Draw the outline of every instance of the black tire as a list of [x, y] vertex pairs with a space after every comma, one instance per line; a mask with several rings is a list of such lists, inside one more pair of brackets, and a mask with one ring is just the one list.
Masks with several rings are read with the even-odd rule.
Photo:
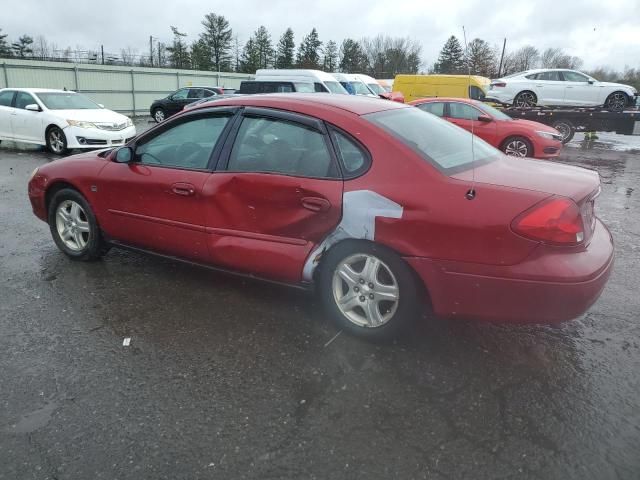
[[617, 91], [610, 94], [605, 101], [604, 107], [610, 111], [619, 112], [624, 110], [629, 103], [629, 98], [625, 92]]
[[564, 119], [560, 119], [553, 122], [551, 126], [557, 130], [562, 136], [562, 143], [565, 144], [569, 142], [574, 137], [575, 133], [575, 127], [572, 122]]
[[[88, 261], [96, 260], [102, 257], [110, 248], [108, 244], [104, 241], [94, 214], [90, 206], [83, 196], [78, 191], [68, 188], [64, 188], [55, 193], [49, 204], [48, 217], [48, 221], [53, 239], [60, 250], [73, 260]], [[64, 223], [68, 222], [60, 217], [58, 212], [60, 205], [64, 209], [69, 202], [77, 204], [82, 208], [78, 218], [82, 218], [88, 227], [88, 232], [78, 232], [74, 227], [81, 229], [80, 222], [70, 227], [81, 235], [82, 240], [78, 241], [69, 238], [79, 248], [72, 248], [66, 244], [59, 230], [59, 222]]]
[[527, 108], [531, 108], [537, 106], [537, 97], [534, 92], [530, 91], [522, 91], [517, 94], [514, 98], [513, 105], [514, 107]]
[[156, 121], [156, 123], [160, 123], [166, 120], [167, 116], [165, 111], [163, 108], [157, 107], [159, 108], [154, 109], [153, 114], [154, 121]]
[[533, 147], [531, 143], [527, 138], [519, 136], [513, 136], [508, 138], [501, 144], [501, 149], [506, 155], [520, 157], [533, 157], [534, 152]]
[[53, 126], [46, 130], [46, 138], [45, 138], [47, 149], [52, 153], [58, 155], [64, 155], [68, 153], [67, 142], [66, 137], [64, 133], [58, 126]]
[[[395, 337], [411, 323], [421, 312], [421, 304], [417, 299], [417, 290], [416, 278], [411, 269], [398, 255], [388, 248], [372, 242], [357, 240], [346, 240], [331, 248], [323, 257], [317, 276], [319, 295], [325, 312], [336, 321], [340, 328], [358, 336], [372, 340], [388, 340]], [[362, 311], [362, 321], [367, 322], [366, 309], [374, 309], [385, 322], [373, 327], [370, 321], [367, 326], [357, 323], [348, 317], [338, 305], [338, 296], [334, 287], [334, 275], [344, 263], [359, 256], [378, 259], [381, 263], [375, 273], [376, 283], [363, 284], [366, 260], [362, 260], [363, 268], [361, 272], [354, 271], [358, 277], [349, 285], [340, 275], [335, 281], [340, 283], [338, 289], [342, 291], [346, 285], [348, 292], [343, 298], [352, 297], [352, 302], [357, 303], [347, 314], [357, 317]], [[389, 295], [394, 284], [397, 286], [395, 302], [377, 299], [374, 295]], [[374, 285], [373, 289], [368, 287]]]

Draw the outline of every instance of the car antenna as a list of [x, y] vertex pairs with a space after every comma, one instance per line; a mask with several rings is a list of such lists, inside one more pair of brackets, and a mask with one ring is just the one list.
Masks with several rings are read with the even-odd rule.
[[[474, 126], [475, 122], [472, 118], [471, 125], [471, 144], [472, 166], [472, 184], [470, 189], [465, 193], [465, 197], [468, 200], [472, 200], [476, 197], [475, 184], [475, 153], [474, 146], [475, 142], [474, 131]], [[465, 52], [468, 74], [468, 86], [467, 93], [471, 98], [471, 71], [469, 59], [469, 54], [467, 41], [465, 28], [463, 24], [462, 28], [463, 32], [463, 37], [465, 45]]]

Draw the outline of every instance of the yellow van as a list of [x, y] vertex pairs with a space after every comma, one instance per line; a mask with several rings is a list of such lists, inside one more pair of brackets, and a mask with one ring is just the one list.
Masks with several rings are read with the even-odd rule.
[[402, 92], [405, 98], [405, 102], [410, 102], [421, 98], [440, 97], [469, 98], [480, 100], [485, 96], [490, 84], [490, 79], [485, 77], [478, 76], [458, 75], [437, 75], [396, 75], [393, 85], [393, 90]]

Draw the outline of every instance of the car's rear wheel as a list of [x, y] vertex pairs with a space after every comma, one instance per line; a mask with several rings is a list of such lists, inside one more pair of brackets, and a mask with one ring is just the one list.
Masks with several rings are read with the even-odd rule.
[[575, 133], [575, 126], [568, 120], [561, 119], [555, 121], [551, 126], [557, 130], [562, 136], [562, 143], [565, 144], [569, 142], [573, 137]]
[[153, 113], [153, 117], [156, 122], [159, 123], [163, 122], [166, 118], [166, 112], [161, 108], [156, 108]]
[[108, 251], [108, 246], [103, 239], [94, 214], [85, 198], [76, 190], [65, 188], [56, 192], [50, 202], [48, 214], [49, 226], [54, 240], [59, 249], [72, 259], [85, 261], [98, 259]]
[[49, 151], [57, 155], [65, 155], [68, 151], [67, 144], [67, 140], [64, 132], [60, 128], [56, 126], [52, 126], [47, 130], [46, 135], [46, 145]]
[[507, 138], [502, 145], [502, 150], [506, 155], [520, 157], [533, 157], [533, 148], [530, 141], [524, 137], [516, 136]]
[[537, 104], [537, 97], [533, 92], [529, 91], [523, 91], [518, 93], [514, 99], [513, 105], [517, 107], [526, 108], [535, 107]]
[[389, 249], [371, 242], [351, 240], [347, 240], [330, 249], [323, 258], [318, 277], [320, 294], [325, 311], [344, 329], [357, 335], [372, 339], [387, 339], [396, 335], [418, 315], [420, 305], [417, 299], [417, 289], [415, 277], [409, 267], [399, 256]]
[[604, 105], [608, 110], [617, 112], [625, 110], [624, 109], [627, 105], [629, 100], [627, 95], [623, 92], [614, 92], [607, 97]]

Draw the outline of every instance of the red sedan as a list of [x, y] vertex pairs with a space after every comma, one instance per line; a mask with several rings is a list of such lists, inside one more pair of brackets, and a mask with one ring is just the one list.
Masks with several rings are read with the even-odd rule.
[[508, 155], [522, 157], [532, 157], [542, 159], [549, 159], [558, 157], [562, 147], [561, 134], [553, 128], [537, 122], [512, 118], [487, 104], [475, 100], [458, 98], [428, 98], [413, 101], [411, 104], [423, 110], [443, 118], [469, 131], [473, 129], [473, 133], [495, 147], [501, 150]]
[[371, 338], [391, 335], [418, 315], [422, 301], [428, 298], [437, 315], [523, 322], [559, 322], [579, 316], [598, 298], [609, 276], [613, 260], [613, 243], [607, 228], [596, 218], [593, 207], [600, 188], [599, 174], [586, 169], [526, 159], [511, 159], [476, 137], [473, 159], [470, 152], [471, 134], [408, 105], [351, 96], [277, 94], [229, 98], [208, 102], [170, 118], [118, 149], [86, 153], [44, 165], [35, 171], [27, 186], [34, 213], [48, 224], [57, 247], [74, 260], [97, 260], [112, 246], [133, 248], [215, 268], [303, 287], [315, 286], [325, 309], [343, 328]]

